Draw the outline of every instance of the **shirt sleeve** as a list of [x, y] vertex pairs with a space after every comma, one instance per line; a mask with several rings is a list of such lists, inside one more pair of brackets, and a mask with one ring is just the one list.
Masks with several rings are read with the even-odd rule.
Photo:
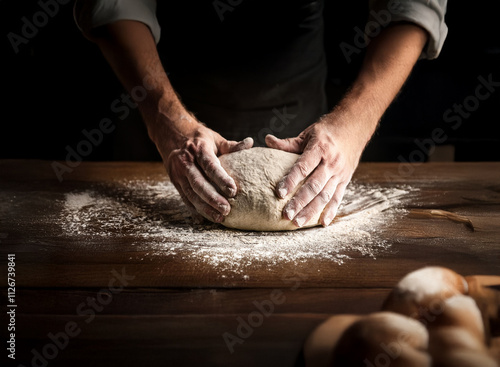
[[93, 29], [113, 22], [119, 20], [133, 20], [141, 22], [147, 25], [152, 33], [156, 43], [160, 41], [160, 27], [156, 15], [156, 0], [76, 0], [74, 7], [74, 18], [78, 27], [87, 38]]
[[440, 53], [447, 35], [448, 29], [444, 19], [446, 14], [447, 0], [370, 0], [370, 13], [368, 22], [373, 21], [386, 24], [390, 22], [401, 21], [407, 21], [418, 25], [427, 31], [429, 35], [429, 39], [422, 53], [421, 58], [432, 59], [437, 58]]

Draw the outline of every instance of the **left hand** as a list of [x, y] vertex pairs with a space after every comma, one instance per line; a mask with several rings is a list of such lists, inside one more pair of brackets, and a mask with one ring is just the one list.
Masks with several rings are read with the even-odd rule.
[[283, 216], [292, 221], [298, 227], [303, 227], [316, 213], [321, 213], [320, 222], [323, 226], [328, 226], [335, 217], [347, 186], [358, 164], [362, 152], [367, 141], [364, 134], [356, 134], [352, 126], [344, 123], [343, 119], [330, 115], [326, 115], [319, 121], [307, 128], [295, 138], [279, 139], [272, 135], [266, 136], [266, 143], [269, 147], [295, 153], [301, 154], [289, 173], [276, 185], [276, 193], [278, 197], [283, 198], [290, 192], [294, 190], [301, 181], [308, 177], [302, 186], [284, 208]]

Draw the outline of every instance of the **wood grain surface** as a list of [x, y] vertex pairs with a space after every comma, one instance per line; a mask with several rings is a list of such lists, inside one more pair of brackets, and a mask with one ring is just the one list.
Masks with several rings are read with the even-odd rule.
[[[296, 264], [278, 262], [271, 267], [250, 266], [245, 269], [245, 277], [235, 275], [222, 277], [220, 270], [208, 263], [197, 262], [178, 256], [150, 256], [146, 239], [137, 247], [137, 238], [68, 236], [57, 221], [65, 194], [92, 187], [112, 187], [122, 180], [137, 180], [160, 182], [168, 180], [161, 163], [102, 162], [82, 163], [59, 182], [49, 162], [45, 161], [0, 160], [0, 276], [2, 287], [2, 304], [7, 305], [7, 254], [15, 254], [16, 294], [16, 361], [6, 359], [7, 352], [2, 348], [2, 359], [13, 366], [290, 366], [300, 365], [301, 344], [314, 327], [334, 313], [368, 313], [378, 310], [384, 298], [399, 279], [409, 272], [427, 265], [446, 266], [464, 275], [500, 275], [500, 163], [432, 163], [407, 165], [392, 163], [361, 163], [353, 178], [356, 182], [384, 187], [410, 185], [419, 191], [404, 204], [405, 212], [395, 221], [382, 229], [380, 235], [390, 246], [373, 257], [354, 253], [341, 265], [326, 259], [310, 259]], [[8, 341], [7, 319], [2, 315], [2, 336]], [[229, 334], [235, 337], [229, 345], [225, 340]], [[241, 319], [248, 327], [242, 327]]]

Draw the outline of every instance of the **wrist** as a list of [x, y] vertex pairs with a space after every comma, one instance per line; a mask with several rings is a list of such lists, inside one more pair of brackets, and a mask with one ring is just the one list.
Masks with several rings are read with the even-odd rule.
[[147, 128], [150, 139], [154, 142], [163, 158], [167, 158], [171, 151], [180, 148], [199, 126], [200, 124], [184, 107], [177, 98], [167, 98], [164, 94], [160, 96], [152, 96], [139, 105], [139, 108]]
[[324, 116], [323, 120], [328, 124], [334, 125], [338, 135], [343, 139], [347, 139], [351, 144], [355, 143], [353, 147], [361, 149], [368, 143], [376, 129], [383, 112], [382, 108], [379, 106], [379, 102], [373, 92], [359, 86], [359, 85], [352, 88], [332, 111]]

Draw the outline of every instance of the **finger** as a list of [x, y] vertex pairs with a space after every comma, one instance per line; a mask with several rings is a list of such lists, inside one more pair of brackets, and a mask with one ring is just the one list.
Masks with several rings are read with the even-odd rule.
[[[326, 164], [321, 163], [306, 180], [304, 183], [285, 207], [283, 213], [286, 219], [293, 220], [297, 214], [311, 202], [319, 193], [327, 194], [324, 192], [325, 186], [329, 181], [332, 175], [328, 172]], [[332, 195], [330, 196], [324, 205], [328, 202]], [[331, 194], [333, 194], [332, 190]]]
[[182, 194], [181, 192], [181, 197], [184, 201], [188, 203], [188, 207], [193, 208], [199, 213], [208, 219], [214, 222], [219, 223], [223, 222], [224, 216], [220, 212], [216, 210], [199, 196], [193, 189], [190, 185], [188, 181], [184, 181], [180, 183]]
[[339, 207], [344, 195], [346, 188], [348, 185], [349, 181], [345, 182], [342, 182], [337, 186], [334, 194], [329, 202], [324, 209], [320, 219], [320, 223], [325, 227], [330, 225], [334, 219], [337, 213]]
[[184, 193], [182, 188], [178, 184], [174, 183], [174, 185], [176, 188], [182, 200], [186, 206], [190, 213], [194, 222], [198, 224], [202, 223], [203, 217], [196, 209], [196, 207], [189, 201], [187, 197]]
[[338, 186], [338, 180], [336, 177], [332, 177], [326, 184], [319, 194], [314, 197], [307, 206], [298, 213], [292, 222], [298, 227], [302, 227], [305, 225], [314, 217], [319, 213], [322, 213], [325, 208], [331, 201]]
[[196, 155], [196, 160], [199, 165], [210, 181], [220, 189], [222, 193], [228, 197], [233, 197], [236, 195], [237, 189], [235, 182], [222, 167], [219, 160], [213, 150], [208, 148], [206, 145], [203, 145]]
[[[230, 211], [230, 205], [227, 200], [221, 195], [217, 191], [214, 187], [206, 178], [201, 172], [196, 165], [192, 164], [187, 169], [187, 174], [186, 174], [190, 187], [197, 197], [201, 198], [201, 200], [209, 205], [223, 215], [228, 215]], [[183, 187], [183, 189], [187, 195], [186, 191], [190, 191]]]
[[253, 139], [250, 137], [248, 137], [239, 142], [235, 141], [229, 141], [225, 140], [221, 145], [220, 143], [219, 151], [220, 155], [221, 155], [238, 151], [248, 149], [252, 147], [254, 143]]
[[297, 185], [313, 172], [320, 163], [322, 159], [320, 150], [314, 149], [305, 150], [293, 165], [288, 174], [283, 177], [276, 186], [276, 192], [279, 198], [284, 198], [297, 187]]
[[267, 134], [265, 138], [266, 145], [271, 148], [282, 150], [287, 152], [296, 153], [302, 153], [302, 147], [303, 139], [300, 137], [281, 139], [278, 138], [273, 135]]
[[196, 212], [196, 208], [195, 207], [188, 198], [184, 192], [184, 191], [181, 185], [176, 182], [173, 182], [173, 183], [179, 194], [181, 198], [184, 203], [188, 208], [190, 211], [195, 210]]

